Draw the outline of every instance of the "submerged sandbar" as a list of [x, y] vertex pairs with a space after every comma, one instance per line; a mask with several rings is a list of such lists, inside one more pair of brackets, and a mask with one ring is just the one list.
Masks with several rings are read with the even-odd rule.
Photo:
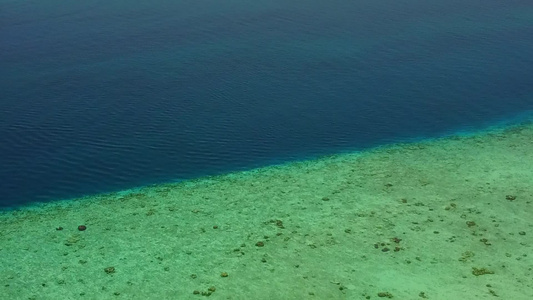
[[[528, 124], [466, 136], [455, 136], [430, 141], [387, 146], [360, 153], [345, 154], [179, 183], [162, 185], [41, 205], [2, 213], [0, 217], [0, 294], [11, 299], [197, 299], [203, 294], [220, 299], [376, 299], [389, 296], [400, 299], [482, 299], [498, 295], [501, 299], [533, 299], [532, 274], [533, 256], [529, 255], [533, 248], [533, 125]], [[80, 224], [87, 225], [86, 231], [77, 230]]]

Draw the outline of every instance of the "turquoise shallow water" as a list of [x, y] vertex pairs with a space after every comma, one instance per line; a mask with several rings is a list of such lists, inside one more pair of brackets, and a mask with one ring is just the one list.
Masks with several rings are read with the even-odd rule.
[[2, 52], [0, 59], [0, 181], [0, 206], [15, 206], [35, 201], [45, 201], [230, 171], [341, 151], [365, 148], [412, 138], [434, 137], [460, 130], [474, 130], [498, 123], [527, 118], [533, 109], [533, 7], [526, 1], [348, 1], [274, 1], [249, 3], [244, 1], [161, 1], [117, 2], [89, 1], [67, 4], [46, 0], [42, 1], [0, 1]]

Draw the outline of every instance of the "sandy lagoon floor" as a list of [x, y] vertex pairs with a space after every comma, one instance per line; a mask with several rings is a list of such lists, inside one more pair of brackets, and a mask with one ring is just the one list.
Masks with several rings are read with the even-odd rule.
[[[533, 299], [533, 125], [526, 125], [464, 137], [450, 137], [432, 141], [388, 146], [361, 153], [346, 154], [180, 183], [163, 185], [25, 208], [0, 214], [0, 299], [201, 299], [208, 296], [212, 299], [389, 299]], [[82, 223], [88, 228], [84, 231], [77, 230]]]

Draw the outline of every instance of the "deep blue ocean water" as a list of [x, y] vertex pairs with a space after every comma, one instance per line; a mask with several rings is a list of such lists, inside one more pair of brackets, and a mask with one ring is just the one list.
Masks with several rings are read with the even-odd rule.
[[253, 1], [231, 0], [100, 1], [0, 0], [0, 207], [8, 207], [221, 173], [345, 151], [357, 150], [405, 140], [436, 137], [458, 131], [472, 131], [491, 125], [528, 119], [533, 109], [533, 3], [529, 0], [350, 0], [317, 1], [285, 0]]

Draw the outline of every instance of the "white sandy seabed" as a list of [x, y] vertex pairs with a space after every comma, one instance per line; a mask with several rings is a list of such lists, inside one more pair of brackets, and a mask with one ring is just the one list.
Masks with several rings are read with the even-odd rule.
[[[179, 183], [162, 185], [23, 208], [0, 213], [0, 299], [239, 299], [533, 299], [533, 125], [528, 124], [466, 136], [450, 137], [424, 142], [393, 145], [359, 153], [345, 154]], [[82, 223], [87, 230], [77, 230]]]

